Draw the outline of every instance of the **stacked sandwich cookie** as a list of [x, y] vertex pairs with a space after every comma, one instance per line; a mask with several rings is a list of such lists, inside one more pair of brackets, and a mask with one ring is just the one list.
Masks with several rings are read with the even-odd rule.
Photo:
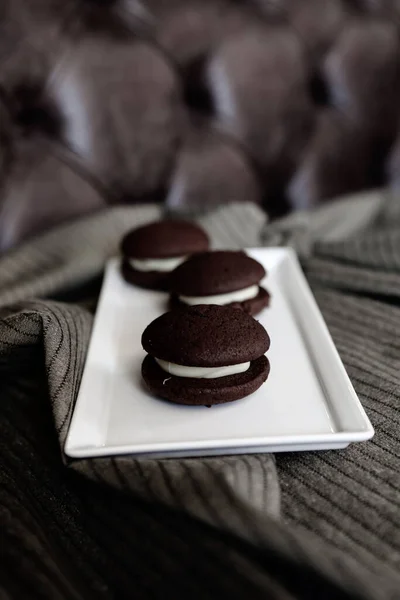
[[179, 404], [209, 406], [234, 401], [249, 395], [256, 391], [268, 378], [270, 366], [265, 354], [269, 348], [270, 342], [269, 337], [263, 326], [242, 310], [228, 306], [210, 305], [197, 305], [166, 313], [154, 320], [145, 330], [142, 336], [142, 345], [147, 354], [142, 365], [142, 376], [150, 392], [157, 396]]
[[209, 241], [205, 232], [196, 224], [181, 220], [166, 220], [152, 223], [129, 232], [122, 241], [121, 248], [123, 257], [121, 269], [124, 279], [131, 284], [170, 292], [171, 312], [165, 313], [148, 325], [142, 336], [142, 345], [147, 353], [142, 365], [142, 376], [151, 394], [178, 404], [210, 406], [234, 401], [254, 393], [268, 378], [270, 366], [265, 354], [269, 348], [270, 342], [267, 332], [253, 317], [269, 304], [270, 295], [260, 284], [266, 274], [262, 265], [241, 251], [208, 251]]
[[171, 299], [170, 304], [171, 308], [177, 308], [185, 305], [208, 304], [230, 305], [231, 307], [240, 308], [251, 315], [256, 315], [269, 304], [270, 297], [268, 293], [259, 283], [267, 275], [261, 264], [241, 251], [210, 251], [194, 255], [175, 269], [170, 278]]
[[207, 235], [202, 228], [191, 222], [180, 220], [165, 220], [151, 223], [131, 231], [122, 239], [121, 250], [123, 258], [121, 268], [124, 279], [129, 283], [150, 289], [169, 290], [169, 278], [172, 271], [188, 257], [195, 253], [209, 249], [209, 241]]

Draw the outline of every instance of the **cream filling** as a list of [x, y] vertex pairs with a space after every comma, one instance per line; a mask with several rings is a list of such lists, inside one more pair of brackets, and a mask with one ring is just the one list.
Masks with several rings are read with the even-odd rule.
[[165, 372], [178, 377], [205, 379], [213, 379], [235, 374], [242, 373], [248, 370], [250, 366], [250, 362], [243, 363], [229, 366], [217, 367], [211, 367], [207, 368], [203, 367], [183, 366], [156, 358], [155, 359], [158, 364]]
[[130, 259], [129, 264], [135, 269], [139, 271], [146, 272], [154, 271], [161, 272], [171, 272], [186, 259], [186, 256], [181, 256], [179, 257], [168, 258], [158, 259]]
[[186, 304], [190, 305], [207, 304], [225, 305], [234, 302], [242, 302], [256, 297], [259, 292], [259, 287], [258, 284], [239, 290], [223, 294], [204, 296], [179, 296], [179, 299]]

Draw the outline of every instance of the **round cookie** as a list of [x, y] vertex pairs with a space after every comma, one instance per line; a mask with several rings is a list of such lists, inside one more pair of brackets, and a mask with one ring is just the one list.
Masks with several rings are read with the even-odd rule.
[[269, 305], [270, 295], [259, 283], [266, 275], [264, 268], [261, 264], [241, 251], [211, 251], [197, 254], [178, 266], [171, 275], [170, 283], [171, 297], [170, 304], [172, 309], [186, 305], [205, 304], [222, 304], [241, 309], [253, 316], [257, 314], [265, 307]]
[[179, 404], [208, 406], [233, 401], [245, 397], [257, 390], [268, 377], [270, 368], [268, 359], [264, 355], [270, 344], [269, 336], [261, 324], [243, 311], [229, 306], [209, 305], [197, 305], [166, 313], [153, 321], [145, 330], [142, 336], [142, 344], [147, 354], [142, 365], [142, 376], [149, 390], [155, 395]]
[[182, 220], [166, 220], [151, 223], [128, 232], [123, 239], [121, 244], [122, 262], [121, 269], [124, 279], [132, 284], [147, 288], [164, 290], [168, 290], [170, 273], [189, 256], [195, 253], [205, 251], [209, 246], [209, 239], [203, 229], [194, 223]]

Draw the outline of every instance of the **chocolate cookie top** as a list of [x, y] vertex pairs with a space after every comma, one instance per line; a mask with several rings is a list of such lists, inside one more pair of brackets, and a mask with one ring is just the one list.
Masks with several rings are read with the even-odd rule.
[[208, 305], [198, 305], [166, 313], [154, 320], [145, 330], [142, 336], [142, 345], [145, 351], [154, 357], [181, 365], [205, 367], [233, 365], [255, 360], [261, 356], [268, 350], [270, 343], [269, 337], [263, 326], [243, 311], [226, 306]]
[[140, 259], [153, 258], [163, 258], [188, 255], [196, 252], [200, 252], [209, 248], [209, 240], [207, 235], [202, 228], [192, 222], [181, 220], [167, 220], [154, 222], [130, 231], [122, 240], [121, 249], [123, 255], [128, 258], [136, 258]]
[[171, 292], [178, 295], [193, 296], [202, 296], [227, 293], [249, 287], [259, 282], [265, 275], [265, 271], [262, 265], [241, 251], [210, 251], [195, 255], [180, 265], [171, 275], [170, 286]]

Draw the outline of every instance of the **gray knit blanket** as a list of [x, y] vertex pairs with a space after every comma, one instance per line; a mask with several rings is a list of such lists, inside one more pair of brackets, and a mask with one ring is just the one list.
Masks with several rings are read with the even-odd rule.
[[102, 271], [107, 258], [117, 253], [120, 237], [131, 227], [161, 216], [161, 209], [156, 206], [111, 209], [54, 230], [0, 258], [0, 598], [27, 599], [209, 598], [249, 598], [310, 599], [350, 598], [380, 600], [400, 597], [400, 202], [383, 192], [338, 202], [310, 213], [298, 213], [269, 226], [260, 210], [252, 205], [233, 205], [196, 217], [207, 229], [215, 247], [235, 248], [265, 245], [293, 245], [297, 250], [323, 315], [358, 394], [376, 430], [375, 438], [340, 451], [186, 459], [146, 460], [124, 457], [68, 461], [63, 454], [63, 446], [80, 384]]

